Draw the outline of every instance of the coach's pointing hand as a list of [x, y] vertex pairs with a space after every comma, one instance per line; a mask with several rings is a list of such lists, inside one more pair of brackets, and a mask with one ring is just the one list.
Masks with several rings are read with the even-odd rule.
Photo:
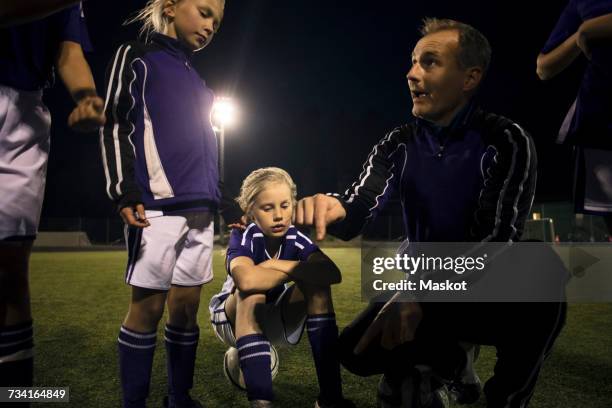
[[126, 225], [139, 228], [144, 228], [150, 226], [149, 222], [146, 218], [144, 204], [136, 204], [134, 205], [125, 207], [120, 210], [120, 214], [122, 218]]
[[296, 217], [295, 222], [299, 225], [310, 226], [314, 225], [316, 230], [316, 240], [322, 240], [325, 238], [327, 226], [335, 222], [343, 220], [346, 216], [346, 211], [338, 199], [334, 197], [321, 194], [317, 194], [311, 197], [307, 197], [300, 200], [297, 205]]

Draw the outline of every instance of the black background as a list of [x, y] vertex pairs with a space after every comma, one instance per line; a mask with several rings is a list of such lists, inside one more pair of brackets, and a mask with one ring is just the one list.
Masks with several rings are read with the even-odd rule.
[[[358, 174], [362, 164], [373, 145], [394, 127], [410, 120], [411, 103], [405, 77], [410, 65], [410, 54], [418, 38], [418, 28], [424, 16], [453, 18], [473, 25], [487, 36], [493, 48], [493, 62], [480, 96], [481, 103], [486, 109], [512, 118], [532, 134], [536, 142], [540, 162], [537, 201], [566, 201], [571, 197], [571, 149], [553, 144], [557, 131], [576, 94], [584, 61], [577, 62], [571, 69], [549, 82], [540, 82], [535, 73], [536, 58], [565, 4], [565, 0], [533, 1], [381, 1], [227, 0], [224, 21], [212, 44], [196, 55], [196, 67], [216, 94], [232, 96], [240, 107], [240, 122], [227, 132], [226, 155], [226, 178], [231, 189], [236, 192], [243, 178], [254, 168], [271, 165], [287, 168], [297, 182], [299, 196], [321, 191], [340, 191]], [[114, 214], [114, 207], [106, 195], [97, 134], [77, 134], [67, 129], [66, 120], [73, 104], [59, 80], [55, 87], [47, 92], [46, 100], [53, 114], [52, 147], [43, 215], [47, 217], [103, 217]], [[144, 5], [144, 1], [127, 0], [122, 2], [89, 0], [83, 4], [94, 51], [88, 57], [100, 94], [104, 95], [104, 77], [107, 64], [120, 44], [137, 36], [138, 25], [122, 26], [123, 21]]]

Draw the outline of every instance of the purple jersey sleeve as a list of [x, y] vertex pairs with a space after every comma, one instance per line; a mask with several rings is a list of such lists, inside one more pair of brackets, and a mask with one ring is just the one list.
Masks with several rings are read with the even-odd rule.
[[582, 22], [578, 8], [578, 0], [570, 0], [568, 4], [562, 13], [557, 23], [541, 51], [544, 55], [553, 50], [565, 41], [569, 37], [576, 33]]
[[69, 8], [64, 11], [66, 20], [60, 37], [61, 41], [72, 41], [80, 44], [84, 51], [91, 52], [93, 49], [88, 33], [83, 10], [82, 1], [80, 4]]
[[585, 21], [593, 18], [612, 13], [612, 0], [583, 0], [579, 2], [578, 9], [583, 21]]
[[248, 231], [242, 231], [238, 229], [233, 229], [230, 235], [228, 247], [226, 255], [226, 266], [227, 272], [231, 275], [230, 265], [231, 261], [237, 257], [244, 256], [248, 257], [253, 259], [252, 244], [252, 238]]
[[311, 254], [320, 250], [318, 246], [309, 238], [304, 234], [298, 231], [296, 239], [295, 244], [298, 250], [297, 255], [298, 261], [306, 261]]

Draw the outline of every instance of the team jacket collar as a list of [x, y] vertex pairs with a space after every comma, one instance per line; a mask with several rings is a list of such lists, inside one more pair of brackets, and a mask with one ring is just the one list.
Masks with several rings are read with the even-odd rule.
[[418, 126], [423, 128], [431, 134], [437, 137], [449, 136], [467, 128], [473, 125], [473, 124], [481, 115], [481, 111], [476, 102], [472, 100], [459, 112], [455, 116], [450, 125], [445, 127], [436, 125], [423, 119], [417, 118], [416, 122]]
[[159, 45], [172, 54], [178, 57], [183, 58], [192, 59], [194, 52], [190, 48], [185, 45], [179, 40], [170, 37], [160, 33], [155, 32], [151, 36], [151, 42]]

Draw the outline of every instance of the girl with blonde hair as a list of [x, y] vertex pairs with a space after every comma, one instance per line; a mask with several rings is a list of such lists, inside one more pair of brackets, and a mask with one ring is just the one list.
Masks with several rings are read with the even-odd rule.
[[126, 239], [129, 256], [125, 279], [132, 289], [131, 301], [118, 338], [120, 374], [124, 408], [144, 407], [148, 394], [157, 329], [166, 303], [169, 311], [164, 336], [167, 355], [168, 393], [163, 406], [172, 408], [201, 407], [199, 403], [191, 398], [189, 392], [193, 385], [194, 368], [199, 335], [197, 320], [201, 286], [212, 280], [213, 216], [220, 203], [217, 148], [214, 131], [209, 120], [214, 95], [192, 65], [193, 54], [210, 44], [223, 18], [224, 0], [151, 0], [132, 21], [142, 21], [142, 41], [134, 41], [121, 45], [112, 60], [108, 70], [105, 109], [107, 124], [100, 130], [103, 165], [107, 181], [106, 190], [126, 224]]
[[236, 368], [227, 365], [239, 360], [249, 401], [253, 407], [270, 407], [273, 401], [271, 365], [272, 345], [294, 345], [298, 343], [305, 327], [308, 334], [320, 389], [315, 407], [354, 407], [353, 403], [343, 398], [340, 371], [336, 350], [338, 333], [332, 301], [330, 285], [341, 282], [341, 275], [337, 267], [308, 236], [297, 230], [291, 223], [296, 202], [296, 187], [288, 173], [281, 169], [272, 167], [255, 170], [243, 182], [238, 202], [250, 222], [244, 231], [235, 228], [231, 233], [226, 258], [228, 277], [220, 293], [212, 298], [209, 306], [213, 327], [218, 337], [231, 348], [226, 353], [237, 358], [224, 358], [225, 373], [236, 372]]

